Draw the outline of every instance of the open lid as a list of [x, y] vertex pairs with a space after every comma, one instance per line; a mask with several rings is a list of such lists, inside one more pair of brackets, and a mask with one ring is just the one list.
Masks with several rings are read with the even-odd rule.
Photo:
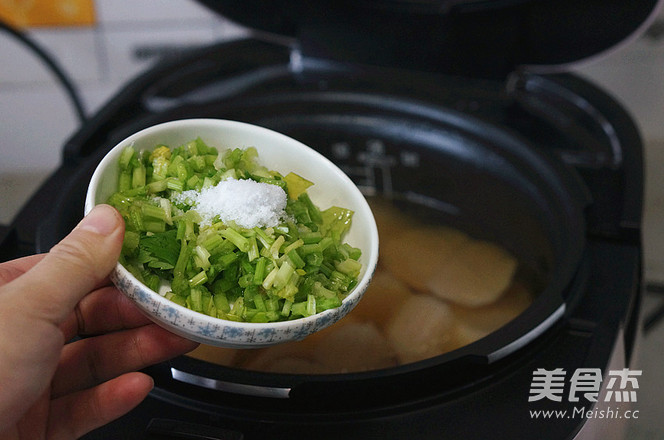
[[502, 77], [519, 68], [549, 72], [564, 70], [572, 63], [601, 54], [640, 33], [656, 15], [659, 0], [336, 0], [198, 0], [203, 4], [230, 19], [251, 28], [297, 38], [305, 55], [359, 63], [423, 70], [479, 77]]

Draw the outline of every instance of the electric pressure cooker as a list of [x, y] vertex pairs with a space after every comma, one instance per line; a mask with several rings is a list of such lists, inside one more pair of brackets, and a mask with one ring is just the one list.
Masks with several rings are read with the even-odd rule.
[[[643, 191], [642, 141], [633, 122], [621, 105], [593, 84], [566, 71], [573, 62], [597, 55], [636, 35], [652, 18], [658, 2], [502, 0], [374, 0], [310, 2], [201, 0], [206, 6], [254, 30], [250, 37], [176, 54], [127, 84], [65, 144], [62, 165], [21, 210], [2, 240], [3, 259], [48, 250], [81, 219], [87, 182], [104, 153], [129, 134], [155, 123], [190, 117], [213, 117], [246, 121], [280, 131], [310, 145], [340, 165], [368, 195], [379, 195], [426, 208], [426, 212], [476, 236], [498, 242], [515, 255], [539, 282], [535, 301], [513, 321], [478, 341], [439, 356], [391, 368], [343, 374], [276, 374], [225, 367], [185, 355], [144, 370], [155, 378], [155, 389], [134, 411], [84, 438], [172, 439], [419, 438], [531, 438], [546, 439], [619, 438], [626, 425], [627, 403], [596, 399], [531, 399], [538, 372], [559, 373], [624, 371], [633, 366], [641, 285], [641, 218]], [[566, 412], [541, 416], [547, 409]], [[600, 397], [608, 395], [605, 382]]]

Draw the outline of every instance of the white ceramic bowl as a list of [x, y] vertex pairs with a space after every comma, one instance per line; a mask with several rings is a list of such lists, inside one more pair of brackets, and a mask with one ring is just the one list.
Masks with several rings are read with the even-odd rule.
[[322, 209], [335, 205], [351, 209], [355, 212], [350, 230], [345, 238], [346, 242], [361, 249], [362, 270], [357, 285], [340, 306], [309, 317], [284, 322], [268, 323], [233, 322], [208, 316], [177, 305], [141, 283], [119, 263], [110, 276], [114, 284], [138, 306], [150, 319], [167, 329], [186, 338], [210, 345], [239, 348], [255, 348], [303, 338], [332, 324], [347, 314], [359, 301], [367, 288], [375, 269], [378, 257], [378, 234], [374, 217], [363, 195], [347, 176], [329, 160], [314, 150], [287, 136], [265, 128], [235, 121], [211, 119], [186, 119], [156, 125], [133, 134], [111, 149], [96, 168], [89, 185], [85, 203], [85, 215], [97, 204], [104, 203], [118, 188], [118, 159], [123, 149], [131, 144], [139, 151], [153, 148], [158, 144], [165, 144], [173, 148], [200, 136], [208, 145], [219, 149], [256, 147], [260, 163], [285, 175], [292, 171], [315, 183], [307, 190], [314, 203]]

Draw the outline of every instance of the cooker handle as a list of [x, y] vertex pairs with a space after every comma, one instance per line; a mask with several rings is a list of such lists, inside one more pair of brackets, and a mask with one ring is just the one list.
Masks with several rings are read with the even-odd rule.
[[155, 418], [150, 421], [146, 430], [149, 439], [192, 440], [243, 440], [244, 436], [241, 432], [221, 428], [170, 419]]
[[568, 83], [563, 86], [557, 81], [556, 76], [543, 76], [521, 71], [512, 74], [507, 81], [507, 91], [521, 107], [550, 124], [566, 136], [572, 145], [579, 145], [583, 148], [564, 148], [557, 151], [563, 161], [571, 165], [589, 168], [598, 168], [607, 167], [613, 169], [619, 168], [622, 164], [623, 141], [613, 122], [606, 117], [605, 112], [596, 108], [599, 97], [591, 98], [579, 94], [569, 82], [579, 84], [582, 80], [566, 76]]

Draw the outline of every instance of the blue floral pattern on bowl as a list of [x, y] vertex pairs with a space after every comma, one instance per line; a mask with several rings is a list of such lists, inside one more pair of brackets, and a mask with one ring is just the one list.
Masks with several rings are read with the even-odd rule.
[[340, 307], [328, 310], [310, 317], [290, 321], [264, 324], [229, 321], [210, 317], [178, 305], [148, 288], [140, 282], [119, 263], [111, 274], [111, 281], [147, 315], [155, 322], [172, 332], [201, 343], [217, 346], [236, 348], [258, 348], [295, 340], [300, 340], [335, 323], [353, 309], [360, 299], [362, 295], [352, 295], [346, 298]]

